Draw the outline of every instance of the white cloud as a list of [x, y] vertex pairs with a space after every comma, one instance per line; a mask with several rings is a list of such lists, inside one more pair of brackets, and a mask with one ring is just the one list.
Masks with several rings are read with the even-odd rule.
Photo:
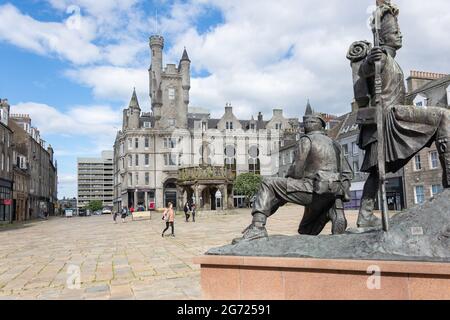
[[95, 38], [96, 30], [95, 24], [90, 18], [79, 16], [76, 25], [70, 17], [66, 20], [62, 22], [40, 22], [27, 15], [23, 15], [19, 10], [10, 4], [0, 6], [0, 39], [11, 43], [22, 48], [30, 50], [39, 54], [55, 54], [74, 63], [83, 64], [96, 61], [100, 59], [100, 50], [90, 42]]
[[[150, 107], [150, 99], [148, 94], [149, 90], [149, 76], [146, 68], [131, 68], [108, 66], [100, 66], [69, 70], [66, 74], [73, 80], [81, 84], [92, 88], [95, 97], [128, 103], [132, 95], [133, 87], [136, 88], [141, 109], [149, 111]], [[127, 105], [122, 106], [127, 108]]]
[[63, 185], [72, 185], [77, 183], [77, 176], [72, 174], [58, 174], [58, 184]]
[[84, 139], [89, 138], [95, 145], [93, 152], [98, 152], [105, 149], [111, 149], [117, 132], [121, 125], [121, 115], [120, 111], [107, 106], [77, 106], [72, 108], [66, 112], [63, 112], [54, 107], [42, 104], [31, 102], [25, 102], [11, 106], [11, 113], [20, 114], [29, 114], [32, 119], [32, 125], [38, 128], [43, 136], [54, 135], [69, 137], [81, 137]]

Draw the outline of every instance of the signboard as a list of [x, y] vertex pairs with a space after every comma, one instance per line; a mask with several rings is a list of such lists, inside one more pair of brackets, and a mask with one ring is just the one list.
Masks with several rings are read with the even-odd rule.
[[151, 210], [155, 210], [155, 202], [150, 202], [149, 205], [149, 209]]
[[3, 202], [4, 205], [12, 205], [12, 200], [10, 199], [4, 199]]

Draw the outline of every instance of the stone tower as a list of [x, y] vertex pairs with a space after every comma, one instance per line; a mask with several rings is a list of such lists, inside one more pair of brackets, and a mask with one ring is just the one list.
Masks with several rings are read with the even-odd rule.
[[165, 129], [178, 128], [183, 129], [187, 129], [187, 117], [189, 101], [190, 79], [190, 61], [185, 48], [178, 66], [174, 64], [168, 64], [163, 69], [163, 59], [164, 37], [155, 35], [150, 38], [151, 60], [151, 66], [149, 70], [150, 90], [150, 95], [152, 103], [152, 110], [156, 121], [155, 128]]
[[135, 89], [134, 88], [133, 92], [129, 105], [127, 109], [124, 109], [123, 122], [123, 130], [130, 129], [138, 129], [140, 124], [139, 122], [141, 111], [136, 93]]

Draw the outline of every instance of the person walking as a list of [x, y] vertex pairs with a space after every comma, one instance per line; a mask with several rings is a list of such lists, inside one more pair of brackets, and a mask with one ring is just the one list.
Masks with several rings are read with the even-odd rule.
[[187, 223], [189, 221], [191, 208], [190, 207], [189, 202], [186, 202], [184, 207], [184, 211], [186, 220]]
[[114, 211], [113, 217], [114, 223], [115, 225], [117, 223], [116, 218], [117, 220], [117, 216], [119, 215], [119, 212], [118, 211]]
[[121, 214], [122, 223], [125, 223], [125, 218], [127, 217], [128, 213], [128, 208], [125, 206], [123, 206]]
[[193, 222], [195, 222], [196, 206], [194, 202], [191, 206], [191, 210], [192, 214]]
[[164, 237], [165, 232], [169, 229], [169, 225], [171, 228], [171, 236], [174, 237], [175, 237], [174, 230], [174, 218], [175, 216], [173, 208], [173, 205], [170, 201], [167, 208], [164, 211], [162, 219], [166, 222], [166, 227], [163, 231], [162, 233], [162, 237]]

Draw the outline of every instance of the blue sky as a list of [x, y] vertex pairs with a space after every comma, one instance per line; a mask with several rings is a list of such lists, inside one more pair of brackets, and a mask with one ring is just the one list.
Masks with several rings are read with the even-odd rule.
[[[155, 18], [158, 17], [158, 30], [165, 38], [164, 63], [177, 63], [185, 46], [192, 61], [192, 73], [191, 105], [210, 109], [213, 116], [220, 116], [226, 103], [231, 102], [238, 117], [248, 118], [260, 111], [269, 119], [273, 108], [282, 107], [288, 117], [301, 117], [308, 97], [316, 109], [325, 112], [341, 114], [349, 111], [352, 96], [350, 67], [344, 55], [352, 41], [367, 39], [371, 41], [371, 34], [366, 25], [371, 6], [375, 1], [353, 0], [282, 0], [278, 1], [196, 0], [179, 1], [107, 0], [33, 0], [29, 1], [0, 1], [0, 66], [3, 75], [0, 79], [0, 97], [8, 99], [15, 113], [30, 113], [34, 125], [40, 129], [44, 139], [54, 147], [59, 167], [59, 196], [76, 196], [76, 157], [98, 156], [103, 149], [111, 149], [118, 129], [121, 125], [121, 109], [126, 106], [135, 86], [144, 112], [150, 110], [147, 70], [150, 64], [147, 38], [155, 32]], [[448, 29], [450, 22], [450, 2], [445, 0], [397, 0], [401, 10], [400, 22], [404, 36], [404, 47], [397, 57], [407, 74], [411, 69], [446, 73], [450, 72]]]

